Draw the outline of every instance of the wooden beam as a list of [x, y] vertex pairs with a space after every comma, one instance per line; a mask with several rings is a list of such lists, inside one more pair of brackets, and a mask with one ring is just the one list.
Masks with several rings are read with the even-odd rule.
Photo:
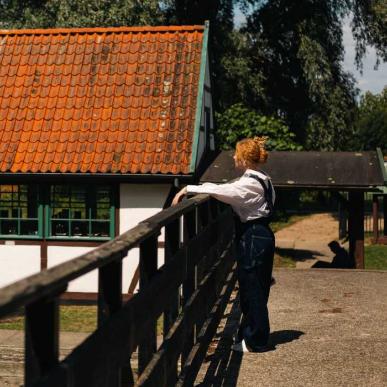
[[25, 331], [25, 386], [32, 386], [43, 376], [50, 371], [53, 367], [57, 365], [59, 361], [59, 305], [57, 296], [50, 299], [42, 299], [30, 305], [26, 306], [25, 318], [26, 322]]
[[360, 269], [364, 269], [364, 195], [363, 191], [349, 191], [349, 217], [348, 221], [349, 235], [349, 252], [350, 256], [355, 268]]
[[383, 194], [383, 211], [384, 217], [383, 215], [384, 221], [384, 225], [383, 229], [384, 229], [383, 233], [384, 237], [386, 237], [387, 239], [387, 194]]
[[378, 220], [379, 214], [379, 198], [377, 194], [374, 194], [373, 197], [372, 209], [373, 221], [373, 242], [374, 244], [377, 243], [379, 235], [379, 224]]

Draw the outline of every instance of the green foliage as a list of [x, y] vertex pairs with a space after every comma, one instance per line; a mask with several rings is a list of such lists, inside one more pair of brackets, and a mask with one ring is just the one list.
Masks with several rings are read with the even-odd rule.
[[[228, 76], [223, 59], [225, 57], [231, 55], [234, 51], [235, 42], [232, 38], [233, 31], [234, 5], [237, 1], [235, 0], [167, 0], [163, 2], [166, 16], [166, 20], [168, 24], [186, 25], [192, 25], [196, 24], [203, 25], [205, 21], [209, 21], [210, 25], [209, 44], [209, 54], [211, 73], [213, 100], [216, 110], [221, 111], [227, 106], [228, 96], [233, 94], [232, 85]], [[239, 102], [239, 95], [237, 97]]]
[[353, 148], [360, 150], [375, 150], [378, 146], [387, 154], [387, 88], [386, 86], [380, 94], [374, 94], [368, 92], [362, 96], [359, 105], [355, 122], [355, 134]]
[[66, 27], [93, 27], [110, 26], [141, 25], [148, 24], [152, 25], [162, 23], [163, 19], [163, 15], [161, 11], [159, 1], [155, 0], [146, 0], [142, 1], [134, 0], [118, 0], [114, 1], [106, 0], [50, 0], [46, 1], [22, 0], [5, 0], [0, 3], [1, 19], [1, 24], [3, 28], [43, 28]]
[[244, 138], [248, 138], [256, 136], [268, 136], [267, 147], [270, 150], [300, 150], [301, 148], [294, 140], [295, 135], [289, 131], [288, 127], [279, 118], [265, 116], [260, 114], [253, 110], [246, 107], [241, 104], [234, 104], [222, 114], [217, 114], [218, 129], [217, 132], [222, 149], [229, 149], [235, 147], [236, 142]]

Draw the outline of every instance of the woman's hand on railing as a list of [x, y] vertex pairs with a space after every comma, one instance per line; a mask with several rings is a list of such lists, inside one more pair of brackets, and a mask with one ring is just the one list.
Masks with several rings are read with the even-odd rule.
[[178, 204], [183, 198], [187, 193], [187, 189], [188, 188], [184, 187], [176, 194], [173, 200], [171, 205], [173, 206]]

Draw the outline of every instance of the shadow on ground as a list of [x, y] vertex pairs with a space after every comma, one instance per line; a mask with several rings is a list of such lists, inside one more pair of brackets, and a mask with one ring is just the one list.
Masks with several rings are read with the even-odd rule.
[[[231, 311], [225, 315], [226, 321], [222, 332], [218, 333], [212, 345], [214, 349], [213, 353], [208, 354], [204, 362], [210, 362], [202, 382], [196, 385], [196, 387], [218, 386], [233, 387], [237, 385], [238, 378], [241, 365], [244, 354], [239, 352], [230, 350], [233, 343], [233, 335], [237, 332], [239, 324], [241, 320], [241, 315], [239, 305], [239, 298], [236, 297], [232, 305]], [[270, 351], [275, 351], [277, 346], [296, 340], [305, 333], [297, 330], [280, 330], [271, 333], [269, 340]], [[257, 357], [261, 354], [255, 354]], [[211, 346], [209, 351], [211, 352]]]
[[278, 255], [290, 257], [292, 260], [297, 261], [304, 261], [308, 260], [315, 259], [316, 256], [324, 256], [321, 252], [310, 250], [297, 249], [289, 248], [282, 248], [276, 247], [275, 251]]

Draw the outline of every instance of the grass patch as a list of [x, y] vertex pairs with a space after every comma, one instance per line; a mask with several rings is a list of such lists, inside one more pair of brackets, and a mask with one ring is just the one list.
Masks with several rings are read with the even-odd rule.
[[365, 247], [365, 268], [373, 270], [387, 270], [387, 245], [370, 245]]
[[281, 219], [270, 223], [270, 226], [274, 233], [286, 227], [288, 227], [299, 221], [300, 221], [308, 217], [309, 216], [303, 215], [293, 215], [286, 219]]
[[296, 266], [296, 260], [290, 255], [279, 253], [276, 252], [274, 256], [274, 267], [276, 268], [280, 267], [291, 268], [295, 268]]
[[[60, 330], [64, 332], [78, 332], [89, 333], [95, 331], [97, 327], [97, 306], [83, 305], [62, 305], [60, 308]], [[19, 330], [23, 330], [25, 320], [22, 314], [7, 317], [0, 320], [0, 329]], [[163, 320], [161, 316], [157, 322], [157, 333], [158, 335], [162, 334], [163, 328]]]
[[[96, 329], [97, 321], [97, 306], [73, 305], [64, 305], [60, 307], [60, 330], [70, 332], [91, 332]], [[11, 316], [0, 320], [0, 329], [23, 330], [24, 328], [24, 315], [19, 314], [17, 315]]]

